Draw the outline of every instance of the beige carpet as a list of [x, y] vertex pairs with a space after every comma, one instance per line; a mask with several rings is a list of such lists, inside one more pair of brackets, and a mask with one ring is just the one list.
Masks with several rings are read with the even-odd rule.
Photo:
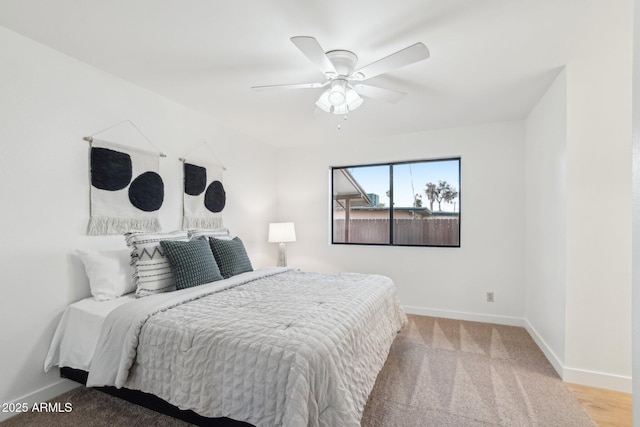
[[362, 425], [369, 427], [396, 426], [542, 426], [595, 426], [578, 401], [559, 378], [535, 343], [523, 328], [419, 316], [409, 316], [409, 323], [394, 341], [389, 357], [379, 376], [364, 413]]
[[[575, 397], [560, 380], [551, 366], [525, 330], [521, 328], [410, 315], [408, 324], [394, 341], [389, 357], [378, 378], [365, 410], [362, 422], [362, 427], [394, 427], [537, 426], [544, 427], [595, 426]], [[187, 424], [90, 389], [80, 388], [58, 397], [56, 401], [73, 403], [73, 411], [65, 414], [51, 414], [29, 413], [17, 416], [2, 423], [2, 427], [19, 426], [51, 427], [62, 426], [183, 426]]]

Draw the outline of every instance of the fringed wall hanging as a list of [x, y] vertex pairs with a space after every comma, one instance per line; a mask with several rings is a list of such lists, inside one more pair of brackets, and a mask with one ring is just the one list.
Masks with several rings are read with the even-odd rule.
[[223, 170], [222, 166], [209, 164], [201, 162], [191, 162], [183, 159], [184, 163], [184, 185], [183, 208], [183, 229], [216, 229], [224, 227], [222, 213], [226, 203], [226, 194], [222, 180]]
[[218, 229], [224, 227], [222, 212], [226, 204], [226, 193], [223, 183], [223, 172], [227, 170], [218, 160], [216, 155], [204, 140], [202, 144], [217, 163], [209, 163], [198, 160], [193, 162], [184, 158], [178, 159], [184, 163], [183, 224], [182, 229]]
[[164, 201], [164, 183], [159, 173], [159, 156], [164, 156], [162, 153], [147, 151], [89, 137], [83, 138], [91, 142], [90, 165], [90, 195], [91, 211], [88, 234], [93, 235], [102, 235], [121, 234], [132, 230], [147, 231], [156, 231], [160, 230], [158, 212]]

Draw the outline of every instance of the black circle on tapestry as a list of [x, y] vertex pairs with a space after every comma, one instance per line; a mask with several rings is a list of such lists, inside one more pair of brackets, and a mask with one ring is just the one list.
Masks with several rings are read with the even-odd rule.
[[207, 177], [206, 168], [187, 163], [184, 163], [184, 190], [186, 194], [194, 196], [200, 195], [206, 188]]
[[148, 171], [142, 174], [134, 179], [129, 188], [129, 200], [135, 207], [143, 211], [148, 212], [156, 211], [162, 206], [164, 197], [164, 185], [162, 179], [158, 173]]
[[132, 163], [131, 158], [128, 154], [117, 151], [99, 147], [91, 147], [91, 185], [96, 188], [109, 191], [117, 191], [123, 189], [130, 183], [132, 176]]
[[224, 209], [226, 202], [226, 193], [224, 189], [223, 184], [219, 181], [213, 181], [207, 188], [205, 193], [204, 204], [207, 209], [212, 212], [216, 213], [220, 212]]

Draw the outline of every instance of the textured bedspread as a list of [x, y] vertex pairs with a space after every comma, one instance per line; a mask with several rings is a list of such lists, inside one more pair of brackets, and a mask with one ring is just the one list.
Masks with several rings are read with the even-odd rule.
[[[98, 350], [90, 371], [88, 385], [116, 385], [152, 393], [183, 409], [191, 409], [204, 416], [215, 417], [225, 416], [260, 426], [359, 426], [364, 406], [397, 332], [407, 320], [398, 302], [393, 281], [383, 276], [348, 273], [325, 274], [275, 270], [268, 273], [248, 273], [225, 281], [215, 287], [206, 284], [202, 291], [206, 296], [196, 297], [193, 290], [177, 300], [173, 297], [157, 302], [140, 300], [144, 308], [122, 310], [136, 313], [130, 321], [107, 319], [103, 333], [105, 344]], [[118, 343], [126, 342], [125, 348], [116, 349]], [[118, 373], [106, 373], [116, 365]]]

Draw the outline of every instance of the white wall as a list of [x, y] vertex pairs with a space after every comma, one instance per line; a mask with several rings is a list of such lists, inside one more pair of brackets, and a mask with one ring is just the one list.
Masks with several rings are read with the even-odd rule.
[[[524, 310], [524, 122], [510, 122], [471, 127], [366, 139], [347, 146], [337, 143], [313, 147], [288, 148], [280, 151], [279, 170], [279, 219], [285, 221], [295, 221], [297, 241], [287, 245], [289, 265], [304, 269], [319, 271], [354, 271], [380, 273], [390, 276], [398, 286], [401, 302], [410, 312], [509, 323], [522, 324]], [[461, 156], [461, 248], [398, 247], [329, 245], [329, 168], [333, 166], [448, 157]], [[486, 303], [486, 291], [495, 291], [495, 303]]]
[[631, 114], [632, 1], [599, 2], [600, 10], [594, 10], [593, 19], [577, 32], [572, 48], [573, 56], [567, 67], [567, 264], [565, 381], [630, 391], [631, 359]]
[[526, 215], [526, 291], [525, 295], [527, 327], [561, 376], [565, 350], [566, 284], [566, 146], [567, 142], [566, 115], [566, 73], [563, 69], [526, 120]]
[[[70, 253], [80, 246], [109, 247], [124, 245], [121, 237], [85, 237], [89, 213], [88, 144], [81, 138], [123, 120], [131, 120], [169, 157], [160, 159], [160, 171], [165, 183], [165, 202], [159, 212], [162, 230], [179, 229], [181, 217], [182, 165], [177, 159], [189, 152], [206, 160], [212, 160], [211, 154], [198, 143], [205, 140], [228, 169], [224, 177], [227, 199], [224, 222], [245, 241], [250, 256], [257, 266], [274, 263], [273, 248], [266, 241], [267, 223], [275, 219], [276, 176], [272, 165], [277, 157], [275, 149], [248, 140], [211, 119], [24, 38], [0, 27], [0, 186], [1, 210], [0, 219], [2, 278], [0, 305], [0, 322], [3, 326], [0, 347], [0, 402], [42, 400], [64, 389], [56, 372], [43, 373], [43, 363], [52, 334], [64, 308], [70, 303], [89, 294], [82, 266]], [[102, 136], [146, 149], [148, 143], [130, 126], [124, 125]]]

